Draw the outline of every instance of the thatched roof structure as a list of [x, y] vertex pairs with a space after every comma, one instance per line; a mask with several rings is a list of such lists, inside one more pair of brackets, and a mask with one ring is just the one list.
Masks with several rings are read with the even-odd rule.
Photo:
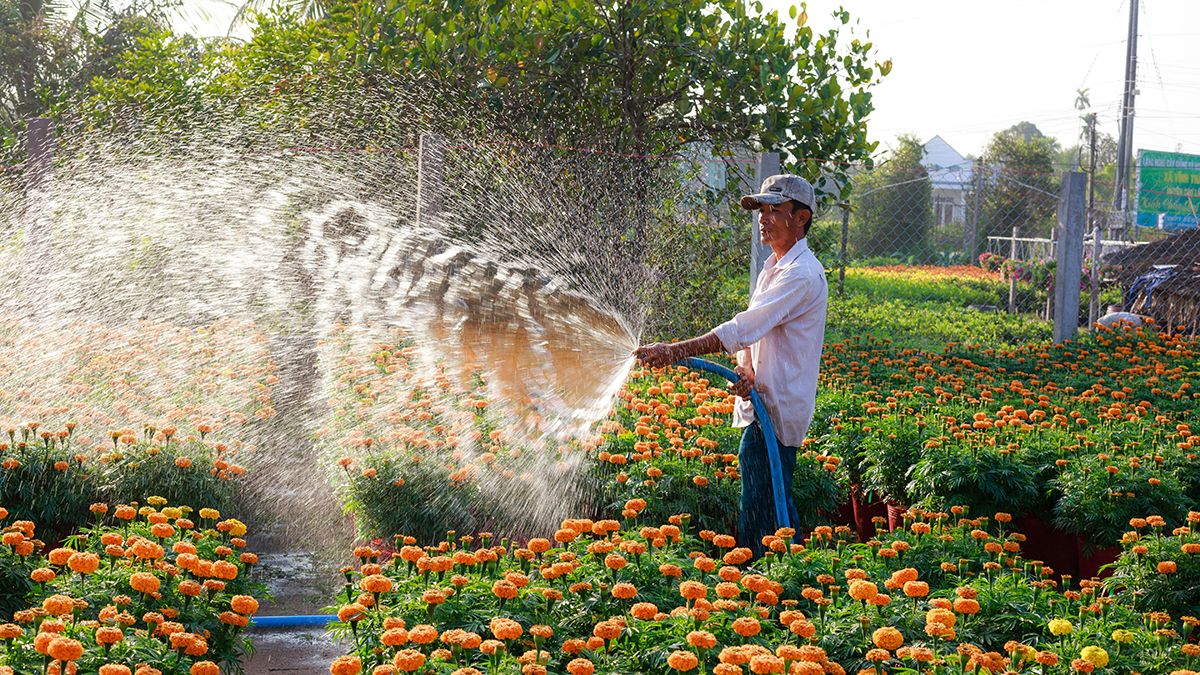
[[1162, 240], [1122, 250], [1104, 257], [1104, 262], [1110, 271], [1107, 276], [1120, 284], [1123, 291], [1127, 291], [1136, 279], [1160, 266], [1175, 265], [1179, 270], [1179, 274], [1154, 288], [1148, 305], [1144, 293], [1140, 293], [1128, 310], [1153, 317], [1159, 325], [1171, 331], [1178, 330], [1194, 334], [1200, 330], [1200, 230], [1174, 235]]

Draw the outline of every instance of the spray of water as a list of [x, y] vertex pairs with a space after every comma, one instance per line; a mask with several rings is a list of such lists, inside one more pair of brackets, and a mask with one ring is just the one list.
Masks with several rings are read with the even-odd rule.
[[[645, 316], [645, 296], [656, 281], [642, 254], [655, 234], [651, 222], [683, 196], [679, 167], [669, 163], [564, 151], [497, 134], [477, 113], [450, 113], [410, 89], [403, 103], [365, 98], [354, 109], [330, 108], [320, 147], [291, 148], [289, 137], [259, 130], [253, 120], [210, 114], [186, 134], [81, 132], [63, 137], [53, 177], [20, 208], [6, 209], [1, 301], [10, 336], [39, 330], [44, 354], [66, 354], [119, 334], [135, 342], [145, 330], [175, 336], [171, 344], [200, 344], [196, 351], [176, 350], [170, 364], [151, 363], [137, 393], [138, 406], [121, 399], [113, 412], [94, 412], [94, 422], [136, 425], [169, 419], [243, 424], [257, 452], [249, 458], [259, 508], [278, 515], [289, 533], [339, 532], [326, 469], [363, 438], [402, 440], [391, 416], [419, 392], [442, 391], [430, 408], [441, 413], [456, 444], [423, 452], [464, 467], [487, 455], [494, 440], [530, 449], [512, 471], [519, 480], [480, 479], [480, 492], [503, 514], [498, 527], [518, 520], [524, 528], [549, 528], [577, 506], [580, 454], [563, 450], [604, 416], [630, 368]], [[81, 390], [59, 376], [61, 359], [27, 359], [6, 371], [1, 386], [39, 404], [22, 406], [0, 397], [3, 418], [75, 414]], [[411, 365], [381, 381], [374, 417], [332, 409], [333, 391], [361, 366], [349, 357], [402, 341], [408, 346]], [[464, 414], [456, 403], [464, 394], [488, 401], [489, 438], [474, 433], [479, 415]], [[214, 384], [221, 372], [254, 376], [250, 393]], [[185, 389], [201, 398], [180, 403], [178, 379], [198, 369], [211, 377]], [[360, 123], [364, 110], [388, 138], [363, 139]], [[422, 154], [421, 137], [440, 130], [438, 152]], [[22, 344], [12, 338], [10, 358], [19, 362]], [[213, 326], [240, 326], [227, 336]], [[152, 344], [134, 350], [155, 355]]]

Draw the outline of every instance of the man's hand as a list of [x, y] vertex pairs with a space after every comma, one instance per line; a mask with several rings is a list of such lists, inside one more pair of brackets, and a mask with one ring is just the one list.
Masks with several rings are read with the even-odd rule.
[[742, 398], [748, 397], [750, 391], [753, 387], [754, 383], [754, 372], [751, 366], [747, 365], [745, 366], [737, 366], [734, 372], [738, 375], [739, 379], [730, 385], [729, 391], [735, 395]]
[[661, 368], [672, 364], [679, 360], [678, 351], [675, 345], [662, 343], [651, 343], [653, 344], [641, 346], [632, 353], [646, 365], [652, 368]]

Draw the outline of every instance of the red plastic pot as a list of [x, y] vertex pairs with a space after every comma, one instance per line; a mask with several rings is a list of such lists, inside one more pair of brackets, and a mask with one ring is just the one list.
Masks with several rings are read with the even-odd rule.
[[1039, 560], [1053, 569], [1056, 576], [1066, 574], [1079, 578], [1078, 537], [1061, 531], [1037, 515], [1025, 513], [1014, 520], [1019, 531], [1027, 537], [1022, 546], [1022, 557], [1028, 560]]
[[1122, 550], [1121, 546], [1098, 548], [1087, 546], [1082, 537], [1076, 537], [1077, 544], [1078, 568], [1079, 579], [1089, 579], [1093, 577], [1106, 577], [1111, 575], [1111, 570], [1101, 570], [1100, 568], [1113, 562], [1118, 558]]
[[889, 530], [894, 531], [904, 528], [903, 513], [907, 511], [909, 507], [888, 501], [886, 504], [886, 512]]
[[859, 486], [853, 484], [851, 492], [851, 501], [854, 511], [854, 525], [862, 542], [876, 536], [876, 528], [873, 518], [878, 517], [886, 517], [887, 513], [886, 503], [879, 500], [870, 500], [863, 494]]

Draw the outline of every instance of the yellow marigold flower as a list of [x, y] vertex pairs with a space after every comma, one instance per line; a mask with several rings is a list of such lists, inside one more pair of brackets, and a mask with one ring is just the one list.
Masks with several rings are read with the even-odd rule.
[[1111, 637], [1113, 641], [1122, 644], [1127, 644], [1132, 642], [1135, 636], [1131, 631], [1123, 629], [1117, 629], [1112, 632]]
[[1048, 627], [1051, 633], [1056, 636], [1063, 636], [1071, 633], [1073, 629], [1073, 626], [1070, 621], [1063, 619], [1053, 619], [1048, 623]]
[[1103, 668], [1107, 666], [1109, 662], [1109, 655], [1102, 647], [1091, 645], [1083, 648], [1080, 655], [1082, 659], [1090, 662], [1098, 668]]

